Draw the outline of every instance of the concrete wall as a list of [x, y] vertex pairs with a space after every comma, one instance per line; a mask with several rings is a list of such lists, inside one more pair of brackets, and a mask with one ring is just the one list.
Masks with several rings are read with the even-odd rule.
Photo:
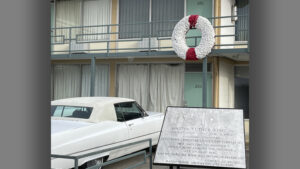
[[220, 59], [219, 64], [219, 107], [222, 108], [234, 108], [234, 63], [229, 60], [225, 59]]

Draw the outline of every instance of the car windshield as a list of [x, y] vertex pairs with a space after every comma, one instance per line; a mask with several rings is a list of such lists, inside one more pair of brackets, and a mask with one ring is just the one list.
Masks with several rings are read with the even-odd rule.
[[85, 107], [71, 106], [53, 105], [51, 107], [51, 116], [54, 117], [64, 117], [79, 118], [88, 119], [90, 117], [92, 110], [92, 108], [90, 107]]

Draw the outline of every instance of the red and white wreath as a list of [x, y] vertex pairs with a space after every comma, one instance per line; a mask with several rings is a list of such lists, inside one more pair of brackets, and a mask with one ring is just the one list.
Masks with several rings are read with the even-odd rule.
[[[197, 15], [189, 15], [180, 20], [175, 26], [172, 36], [172, 44], [173, 48], [177, 55], [183, 59], [188, 60], [197, 60], [205, 57], [210, 53], [215, 41], [214, 37], [215, 35], [213, 27], [209, 21], [209, 20], [201, 16]], [[195, 48], [190, 48], [187, 46], [185, 38], [188, 31], [188, 30], [192, 28], [195, 28], [200, 30], [202, 34], [201, 40], [199, 45]]]

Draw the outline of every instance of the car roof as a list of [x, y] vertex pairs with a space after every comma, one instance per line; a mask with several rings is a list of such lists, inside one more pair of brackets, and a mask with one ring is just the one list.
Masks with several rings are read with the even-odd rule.
[[52, 117], [52, 119], [61, 120], [59, 119], [66, 120], [78, 121], [93, 122], [98, 122], [107, 120], [116, 121], [116, 116], [114, 106], [114, 104], [118, 103], [129, 102], [134, 102], [135, 100], [125, 98], [115, 97], [76, 97], [74, 98], [70, 98], [51, 101], [51, 105], [60, 105], [69, 106], [92, 107], [93, 109], [92, 113], [89, 119], [76, 118], [64, 117]]
[[62, 105], [77, 106], [81, 106], [92, 107], [109, 104], [113, 104], [123, 102], [129, 102], [134, 101], [136, 100], [126, 98], [116, 97], [73, 97], [75, 98], [70, 98], [62, 99], [51, 101], [51, 105]]

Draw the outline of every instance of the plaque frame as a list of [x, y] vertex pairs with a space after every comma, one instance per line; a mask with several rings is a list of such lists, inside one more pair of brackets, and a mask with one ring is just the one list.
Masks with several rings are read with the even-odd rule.
[[[244, 113], [242, 114], [243, 120], [243, 128], [244, 138], [245, 160], [245, 164], [246, 168], [242, 168], [228, 167], [210, 166], [196, 165], [181, 164], [163, 163], [155, 163], [156, 152], [155, 152], [153, 160], [153, 165], [167, 166], [174, 167], [189, 167], [200, 168], [221, 169], [247, 169], [247, 158], [246, 154], [245, 133], [245, 128]], [[242, 110], [244, 109], [228, 108], [220, 108], [202, 107], [195, 107], [177, 106], [167, 106], [167, 108], [165, 110], [165, 114], [162, 125], [160, 132], [159, 139], [158, 138], [157, 148], [159, 143], [161, 135], [165, 120], [167, 112], [167, 110], [169, 107], [178, 108], [193, 108], [210, 109], [223, 109], [238, 110]]]

